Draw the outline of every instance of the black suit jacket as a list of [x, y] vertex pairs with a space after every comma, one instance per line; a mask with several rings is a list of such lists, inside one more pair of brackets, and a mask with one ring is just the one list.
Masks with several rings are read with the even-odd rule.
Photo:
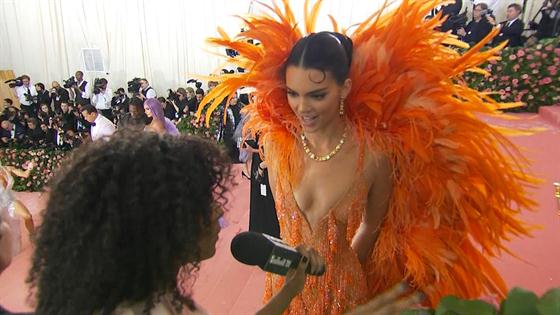
[[494, 40], [495, 45], [502, 43], [504, 41], [508, 40], [508, 47], [513, 47], [522, 46], [523, 42], [521, 36], [524, 29], [524, 23], [520, 19], [516, 19], [509, 27], [507, 26], [508, 22], [504, 22], [500, 23], [501, 25], [501, 30], [498, 36]]
[[486, 37], [490, 33], [492, 29], [492, 25], [483, 17], [479, 22], [473, 20], [464, 28], [467, 34], [463, 37], [463, 41], [472, 45], [476, 44]]

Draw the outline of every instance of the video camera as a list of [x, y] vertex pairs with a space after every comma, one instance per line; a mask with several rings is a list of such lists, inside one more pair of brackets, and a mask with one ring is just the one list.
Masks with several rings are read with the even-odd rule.
[[140, 84], [141, 79], [139, 78], [133, 78], [132, 80], [127, 82], [127, 87], [128, 85], [127, 91], [130, 93], [138, 93], [141, 87], [141, 82]]
[[93, 93], [96, 94], [100, 94], [102, 89], [104, 88], [104, 84], [106, 81], [106, 79], [100, 78], [95, 78], [94, 83]]
[[23, 79], [21, 76], [14, 79], [6, 80], [5, 82], [10, 88], [14, 88], [19, 86], [23, 86]]
[[202, 87], [202, 82], [200, 82], [195, 79], [190, 79], [186, 82], [188, 83], [186, 84], [195, 83], [196, 88], [199, 89]]
[[69, 79], [65, 80], [63, 80], [64, 84], [63, 85], [64, 88], [68, 88], [69, 89], [76, 85], [77, 85], [77, 81], [76, 81], [74, 76], [71, 76]]
[[481, 15], [483, 18], [487, 16], [487, 15], [489, 16], [493, 16], [493, 10], [491, 9], [485, 9], [487, 10], [482, 10], [481, 13]]

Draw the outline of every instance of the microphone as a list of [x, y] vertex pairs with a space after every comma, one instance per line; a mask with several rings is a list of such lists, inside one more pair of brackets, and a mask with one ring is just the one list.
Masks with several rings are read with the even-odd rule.
[[[263, 233], [249, 232], [240, 233], [234, 237], [231, 243], [231, 252], [235, 259], [244, 264], [251, 265], [258, 265], [262, 270], [281, 275], [286, 275], [290, 268], [295, 269], [299, 264], [303, 256], [295, 249], [291, 247], [281, 240]], [[311, 273], [311, 266], [309, 265], [306, 270], [307, 274], [319, 276], [324, 274], [325, 270], [324, 265], [318, 273], [314, 274]]]

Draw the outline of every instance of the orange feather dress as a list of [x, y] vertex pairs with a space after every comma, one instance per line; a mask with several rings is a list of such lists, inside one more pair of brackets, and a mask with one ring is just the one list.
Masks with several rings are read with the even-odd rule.
[[[340, 314], [369, 299], [404, 279], [428, 295], [428, 304], [435, 305], [442, 296], [452, 294], [465, 298], [476, 298], [482, 295], [503, 297], [507, 290], [505, 283], [489, 260], [507, 249], [503, 244], [513, 236], [528, 236], [528, 227], [516, 217], [520, 211], [533, 208], [536, 204], [524, 194], [526, 187], [535, 181], [523, 173], [526, 161], [502, 132], [477, 118], [480, 114], [493, 115], [510, 104], [498, 104], [486, 95], [468, 87], [461, 78], [465, 71], [485, 72], [477, 65], [496, 57], [502, 46], [484, 51], [479, 50], [497, 34], [495, 29], [485, 40], [461, 54], [454, 46], [465, 47], [451, 35], [435, 31], [442, 22], [441, 15], [429, 20], [425, 18], [439, 0], [403, 0], [399, 7], [388, 12], [384, 9], [372, 15], [351, 32], [340, 29], [332, 17], [333, 29], [349, 35], [355, 44], [350, 75], [353, 85], [346, 102], [346, 117], [359, 143], [386, 154], [392, 163], [394, 187], [387, 215], [368, 263], [362, 268], [349, 244], [359, 226], [368, 194], [359, 176], [347, 196], [330, 211], [313, 232], [298, 209], [291, 190], [301, 176], [304, 156], [299, 139], [301, 128], [287, 101], [282, 66], [295, 43], [303, 36], [313, 32], [321, 1], [311, 6], [306, 2], [304, 23], [298, 24], [287, 0], [269, 7], [267, 15], [243, 17], [247, 30], [232, 38], [220, 30], [221, 37], [208, 40], [213, 44], [237, 50], [240, 54], [229, 62], [248, 70], [244, 73], [221, 75], [219, 84], [203, 101], [199, 114], [205, 111], [207, 120], [223, 99], [230, 96], [241, 87], [254, 87], [253, 100], [246, 110], [250, 118], [245, 127], [251, 133], [260, 135], [261, 145], [266, 148], [267, 164], [278, 173], [275, 196], [282, 238], [293, 246], [304, 243], [316, 247], [327, 261], [327, 273], [322, 277], [309, 277], [303, 292], [293, 300], [287, 314]], [[265, 299], [269, 298], [283, 285], [282, 277], [267, 275]], [[256, 40], [260, 45], [248, 44], [247, 39]]]

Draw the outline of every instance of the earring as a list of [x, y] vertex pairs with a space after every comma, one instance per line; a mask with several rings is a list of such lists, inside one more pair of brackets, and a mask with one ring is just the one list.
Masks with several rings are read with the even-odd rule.
[[341, 97], [339, 109], [339, 114], [340, 116], [344, 116], [344, 99], [342, 98]]

